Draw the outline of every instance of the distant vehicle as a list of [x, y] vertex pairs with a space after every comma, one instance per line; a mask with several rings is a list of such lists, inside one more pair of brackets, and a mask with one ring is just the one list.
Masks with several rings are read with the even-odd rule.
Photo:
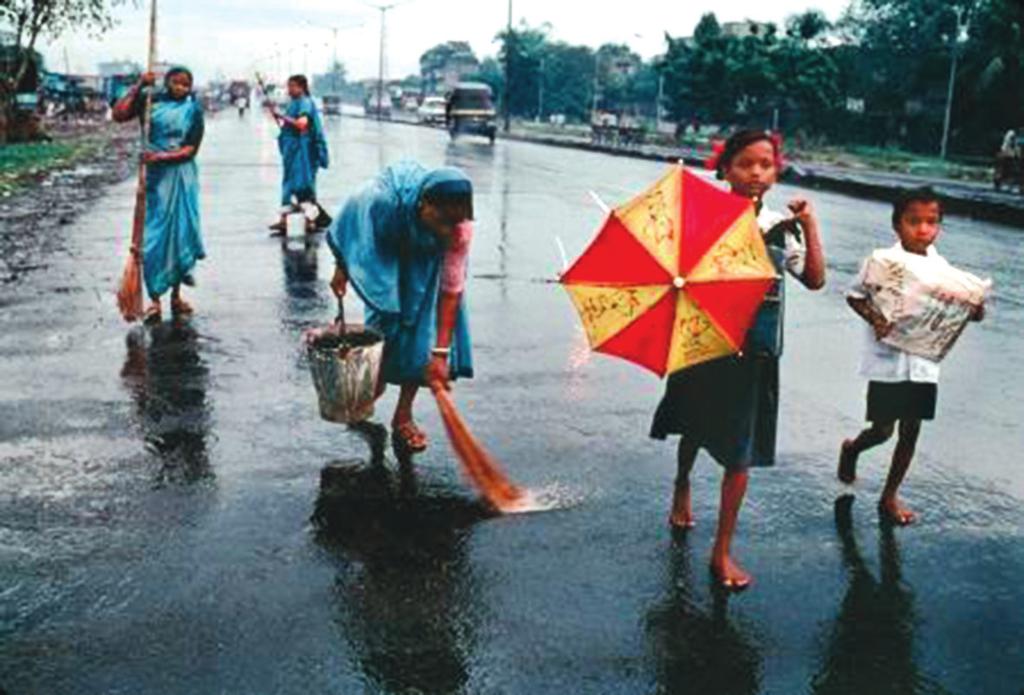
[[386, 120], [391, 120], [391, 104], [389, 95], [385, 94], [382, 99], [378, 102], [376, 90], [366, 94], [364, 101], [364, 109], [365, 115], [369, 118], [378, 118]]
[[447, 114], [446, 123], [452, 140], [463, 134], [473, 134], [486, 136], [493, 145], [497, 134], [496, 113], [493, 103], [491, 87], [483, 83], [466, 82], [457, 84], [449, 96], [447, 103]]
[[342, 113], [342, 100], [341, 96], [335, 95], [326, 95], [322, 97], [323, 111], [324, 115], [333, 116], [340, 116]]
[[432, 125], [442, 125], [446, 123], [447, 103], [444, 97], [436, 96], [431, 96], [426, 98], [417, 110], [418, 119], [420, 123]]

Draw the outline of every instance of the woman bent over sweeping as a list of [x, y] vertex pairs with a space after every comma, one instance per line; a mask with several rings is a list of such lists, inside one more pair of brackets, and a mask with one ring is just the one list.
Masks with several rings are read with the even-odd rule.
[[[171, 290], [171, 313], [176, 316], [190, 315], [194, 309], [181, 297], [181, 284], [194, 285], [192, 273], [197, 262], [205, 257], [199, 219], [198, 170], [195, 159], [204, 135], [204, 118], [202, 108], [193, 93], [193, 75], [185, 67], [174, 67], [166, 73], [163, 88], [153, 94], [148, 142], [142, 159], [146, 165], [146, 209], [143, 248], [143, 272], [146, 289], [151, 301], [145, 312], [145, 322], [158, 323], [162, 317], [161, 296]], [[118, 123], [144, 117], [145, 103], [144, 91], [156, 82], [152, 73], [148, 73], [114, 106], [113, 117]]]
[[413, 420], [413, 404], [420, 386], [440, 384], [447, 389], [450, 380], [473, 375], [470, 337], [463, 299], [473, 216], [471, 181], [457, 169], [428, 170], [415, 162], [405, 161], [386, 168], [346, 202], [326, 237], [338, 263], [331, 285], [338, 298], [345, 294], [349, 280], [366, 306], [366, 323], [386, 337], [381, 379], [401, 389], [392, 424], [396, 451], [408, 453], [423, 452], [427, 447], [427, 437]]

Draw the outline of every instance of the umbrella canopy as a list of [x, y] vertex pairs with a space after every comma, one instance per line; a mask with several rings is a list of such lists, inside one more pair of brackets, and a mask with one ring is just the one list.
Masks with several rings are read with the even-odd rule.
[[766, 249], [751, 200], [724, 191], [677, 165], [644, 193], [612, 211], [590, 246], [560, 278], [580, 315], [592, 350], [627, 359], [661, 376], [740, 351], [764, 297], [778, 276]]

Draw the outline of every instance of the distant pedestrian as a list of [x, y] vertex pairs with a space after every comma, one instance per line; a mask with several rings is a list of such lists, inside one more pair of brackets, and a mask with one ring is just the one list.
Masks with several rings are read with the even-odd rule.
[[272, 108], [271, 113], [280, 127], [278, 141], [283, 167], [280, 220], [269, 227], [277, 235], [285, 235], [287, 228], [287, 215], [300, 210], [306, 219], [306, 232], [328, 226], [331, 220], [317, 202], [316, 180], [318, 169], [326, 169], [330, 161], [321, 116], [310, 94], [307, 78], [303, 75], [298, 74], [290, 77], [287, 82], [289, 101], [284, 114]]
[[715, 360], [673, 374], [668, 380], [666, 392], [653, 420], [651, 436], [660, 440], [675, 434], [681, 435], [678, 452], [678, 469], [670, 519], [671, 526], [682, 531], [693, 526], [690, 477], [699, 449], [703, 448], [725, 469], [716, 538], [711, 560], [711, 570], [723, 589], [740, 590], [748, 586], [752, 579], [732, 558], [730, 549], [738, 515], [747, 488], [749, 467], [774, 466], [779, 392], [779, 365], [783, 344], [784, 275], [788, 272], [810, 289], [819, 289], [825, 284], [825, 265], [817, 217], [809, 200], [797, 198], [788, 203], [792, 218], [767, 209], [762, 200], [776, 181], [782, 157], [775, 137], [763, 130], [743, 130], [727, 139], [715, 164], [719, 177], [728, 181], [734, 193], [752, 200], [779, 279], [761, 307], [740, 354]]
[[[856, 481], [856, 467], [860, 454], [889, 440], [898, 426], [898, 438], [887, 479], [879, 503], [879, 510], [886, 518], [899, 525], [912, 524], [917, 516], [899, 500], [898, 492], [912, 461], [923, 421], [935, 419], [940, 368], [937, 362], [901, 350], [882, 341], [894, 328], [869, 297], [865, 285], [866, 261], [860, 275], [847, 297], [848, 304], [867, 324], [860, 372], [869, 380], [867, 396], [867, 420], [871, 424], [855, 438], [842, 442], [837, 477], [848, 485]], [[930, 189], [916, 189], [901, 194], [894, 204], [892, 224], [899, 241], [890, 252], [901, 255], [909, 267], [941, 269], [949, 265], [933, 245], [941, 231], [943, 212], [940, 200]], [[983, 304], [974, 309], [972, 320], [981, 321], [986, 313]]]
[[[171, 290], [171, 313], [176, 316], [189, 315], [194, 310], [181, 296], [181, 284], [193, 285], [193, 270], [197, 262], [206, 256], [200, 228], [198, 168], [195, 159], [204, 135], [204, 119], [202, 107], [193, 92], [193, 76], [187, 68], [175, 67], [166, 72], [163, 88], [153, 95], [150, 129], [143, 160], [146, 165], [146, 209], [143, 248], [143, 274], [147, 292], [151, 300], [144, 317], [147, 323], [159, 322], [162, 317], [161, 296]], [[142, 118], [145, 104], [144, 89], [153, 87], [155, 80], [153, 73], [148, 73], [114, 106], [113, 117], [118, 123]]]

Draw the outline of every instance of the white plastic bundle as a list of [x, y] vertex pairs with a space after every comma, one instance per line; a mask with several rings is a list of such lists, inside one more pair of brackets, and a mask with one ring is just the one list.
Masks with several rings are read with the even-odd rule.
[[940, 258], [919, 256], [896, 248], [875, 251], [867, 262], [864, 278], [864, 288], [876, 307], [894, 327], [883, 342], [910, 353], [940, 362], [953, 347], [977, 307], [983, 304], [991, 290], [992, 282], [956, 268]]

